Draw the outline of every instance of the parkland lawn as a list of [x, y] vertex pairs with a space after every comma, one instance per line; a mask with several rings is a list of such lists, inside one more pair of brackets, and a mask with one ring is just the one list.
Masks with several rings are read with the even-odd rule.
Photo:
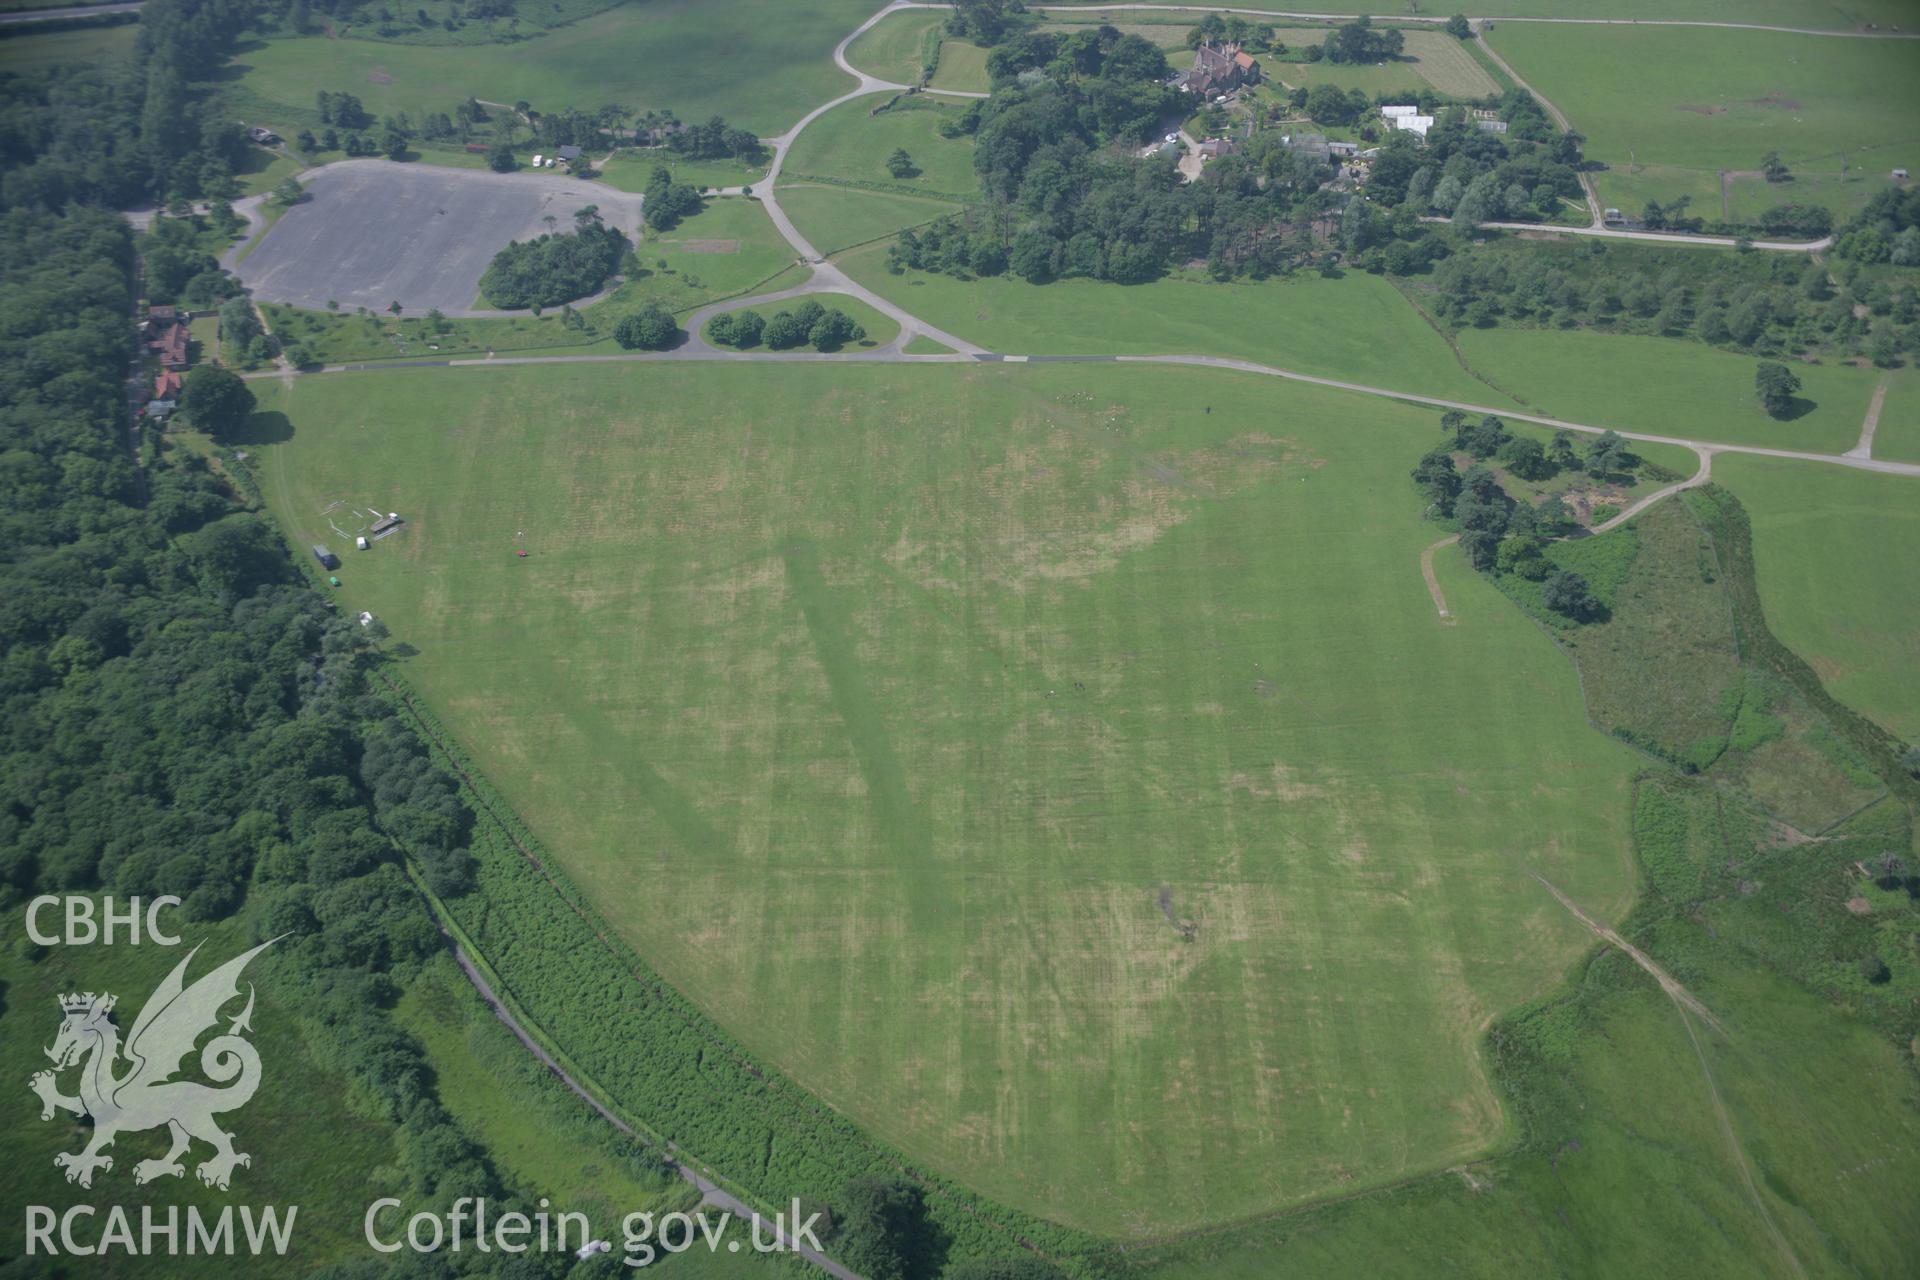
[[672, 109], [684, 120], [703, 120], [715, 113], [765, 136], [784, 131], [814, 106], [852, 88], [852, 80], [830, 60], [833, 47], [878, 7], [872, 0], [741, 0], [720, 6], [700, 0], [648, 0], [646, 4], [624, 5], [514, 43], [462, 46], [428, 46], [315, 36], [255, 42], [243, 47], [232, 66], [238, 89], [269, 118], [310, 125], [318, 90], [353, 93], [375, 117], [404, 110], [417, 121], [425, 113], [450, 111], [469, 96], [506, 104], [524, 100], [545, 113], [573, 107], [590, 112], [609, 102], [645, 109]]
[[887, 246], [873, 244], [836, 260], [850, 276], [929, 323], [998, 351], [1022, 354], [1209, 354], [1249, 359], [1308, 373], [1490, 405], [1520, 407], [1465, 371], [1443, 338], [1383, 279], [1357, 272], [1336, 280], [1302, 274], [1278, 281], [1225, 283], [1172, 278], [1133, 287], [1076, 279], [1035, 286], [1013, 276], [966, 280], [913, 270], [897, 276], [886, 270]]
[[[974, 167], [974, 144], [971, 137], [945, 138], [938, 132], [941, 124], [961, 116], [962, 107], [940, 105], [927, 98], [903, 99], [908, 104], [874, 115], [868, 113], [885, 98], [871, 96], [851, 101], [817, 118], [795, 141], [782, 166], [782, 181], [802, 181], [810, 177], [839, 182], [878, 185], [907, 194], [964, 198], [978, 193], [980, 183]], [[887, 160], [897, 150], [907, 151], [914, 168], [906, 177], [895, 177], [887, 168]]]
[[888, 15], [853, 41], [844, 55], [849, 63], [869, 75], [896, 83], [913, 84], [920, 80], [925, 50], [944, 26], [945, 16], [934, 10], [902, 10]]
[[1758, 358], [1719, 350], [1700, 343], [1648, 336], [1512, 328], [1466, 329], [1457, 338], [1461, 353], [1477, 373], [1539, 413], [1588, 424], [1678, 437], [1838, 454], [1854, 446], [1881, 371], [1842, 365], [1793, 362], [1789, 366], [1802, 382], [1797, 415], [1781, 421], [1763, 411], [1753, 389]]
[[1630, 900], [1628, 750], [1588, 728], [1574, 671], [1545, 635], [1451, 552], [1438, 565], [1458, 625], [1442, 626], [1419, 576], [1419, 549], [1434, 538], [1405, 470], [1433, 439], [1435, 415], [1372, 399], [1223, 372], [1130, 367], [634, 364], [553, 369], [405, 370], [262, 384], [263, 409], [287, 414], [291, 438], [259, 447], [270, 503], [297, 545], [317, 540], [326, 504], [346, 495], [405, 513], [407, 530], [343, 565], [342, 608], [374, 611], [411, 650], [407, 674], [623, 937], [735, 1035], [881, 1137], [991, 1196], [1075, 1225], [1130, 1237], [1229, 1220], [1446, 1166], [1498, 1147], [1510, 1132], [1479, 1055], [1489, 1019], [1556, 984], [1591, 939], [1526, 873], [1537, 870], [1598, 914], [1617, 918]]
[[[1883, 180], [1893, 167], [1920, 168], [1920, 133], [1911, 124], [1920, 110], [1920, 47], [1907, 40], [1844, 39], [1725, 29], [1508, 23], [1499, 26], [1491, 41], [1521, 76], [1556, 105], [1587, 139], [1585, 154], [1610, 168], [1594, 176], [1603, 200], [1637, 213], [1650, 196], [1669, 200], [1683, 174], [1692, 176], [1693, 214], [1718, 219], [1720, 171], [1757, 171], [1766, 152], [1777, 151], [1790, 169], [1804, 168], [1821, 181], [1779, 186], [1773, 204], [1801, 201], [1855, 208], [1865, 197], [1835, 184], [1843, 155], [1850, 171]], [[1652, 165], [1659, 185], [1642, 188], [1634, 171]]]
[[1920, 511], [1914, 478], [1724, 454], [1715, 459], [1715, 479], [1740, 496], [1751, 516], [1757, 579], [1769, 624], [1778, 637], [1813, 667], [1833, 696], [1912, 743], [1920, 738], [1920, 576], [1911, 570], [1920, 562]]
[[778, 192], [779, 205], [800, 232], [824, 255], [890, 238], [905, 228], [919, 226], [962, 211], [961, 204], [926, 197], [817, 184], [782, 185]]

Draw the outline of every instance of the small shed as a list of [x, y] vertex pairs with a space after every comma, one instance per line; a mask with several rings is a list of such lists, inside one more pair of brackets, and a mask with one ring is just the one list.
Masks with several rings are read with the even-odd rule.
[[313, 555], [324, 568], [334, 569], [339, 567], [340, 561], [324, 544], [314, 544], [312, 548]]
[[561, 145], [556, 150], [556, 155], [558, 159], [570, 165], [580, 159], [583, 150], [578, 146], [574, 145]]
[[1892, 170], [1892, 177], [1897, 180], [1907, 180], [1909, 177], [1909, 170], [1905, 168], [1896, 168]]
[[363, 551], [370, 548], [370, 544], [366, 536], [363, 535], [356, 538], [356, 549]]

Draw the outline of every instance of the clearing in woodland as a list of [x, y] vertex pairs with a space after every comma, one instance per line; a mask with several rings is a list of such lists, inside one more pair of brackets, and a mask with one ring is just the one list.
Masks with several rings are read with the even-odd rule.
[[1574, 672], [1544, 634], [1454, 556], [1439, 565], [1458, 625], [1439, 626], [1415, 564], [1431, 538], [1404, 473], [1434, 432], [1431, 412], [1252, 376], [1142, 367], [663, 364], [345, 374], [261, 389], [292, 435], [261, 450], [269, 499], [291, 538], [308, 543], [322, 507], [344, 494], [406, 513], [407, 531], [343, 566], [342, 608], [373, 610], [411, 650], [406, 673], [575, 881], [639, 953], [754, 1051], [907, 1154], [1004, 1202], [1103, 1234], [1135, 1237], [1236, 1219], [1442, 1167], [1499, 1146], [1509, 1130], [1480, 1054], [1490, 1019], [1555, 985], [1592, 936], [1528, 876], [1537, 871], [1602, 918], [1619, 918], [1632, 893], [1628, 830], [1631, 753], [1588, 727]]

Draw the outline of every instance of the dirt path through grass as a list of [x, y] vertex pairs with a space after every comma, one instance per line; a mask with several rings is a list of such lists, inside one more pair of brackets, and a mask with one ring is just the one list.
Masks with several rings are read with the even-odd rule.
[[1644, 952], [1626, 940], [1613, 929], [1590, 916], [1556, 886], [1537, 873], [1530, 872], [1557, 900], [1598, 937], [1619, 949], [1656, 980], [1672, 999], [1685, 1010], [1691, 1012], [1716, 1031], [1725, 1036], [1725, 1029], [1712, 1012], [1696, 997]]
[[1876, 387], [1867, 410], [1863, 418], [1860, 437], [1854, 448], [1847, 451], [1845, 456], [1869, 460], [1872, 455], [1872, 445], [1878, 422], [1889, 386], [1891, 373], [1884, 375]]
[[1450, 613], [1444, 593], [1438, 581], [1434, 566], [1434, 556], [1439, 549], [1459, 542], [1459, 535], [1452, 535], [1428, 545], [1421, 553], [1421, 571], [1430, 595], [1442, 621], [1449, 625], [1454, 625], [1455, 620]]

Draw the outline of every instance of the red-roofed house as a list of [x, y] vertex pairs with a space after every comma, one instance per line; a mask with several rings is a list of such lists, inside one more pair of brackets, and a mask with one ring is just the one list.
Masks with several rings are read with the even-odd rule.
[[179, 374], [168, 369], [155, 378], [153, 397], [157, 399], [176, 399], [182, 388], [182, 381]]

